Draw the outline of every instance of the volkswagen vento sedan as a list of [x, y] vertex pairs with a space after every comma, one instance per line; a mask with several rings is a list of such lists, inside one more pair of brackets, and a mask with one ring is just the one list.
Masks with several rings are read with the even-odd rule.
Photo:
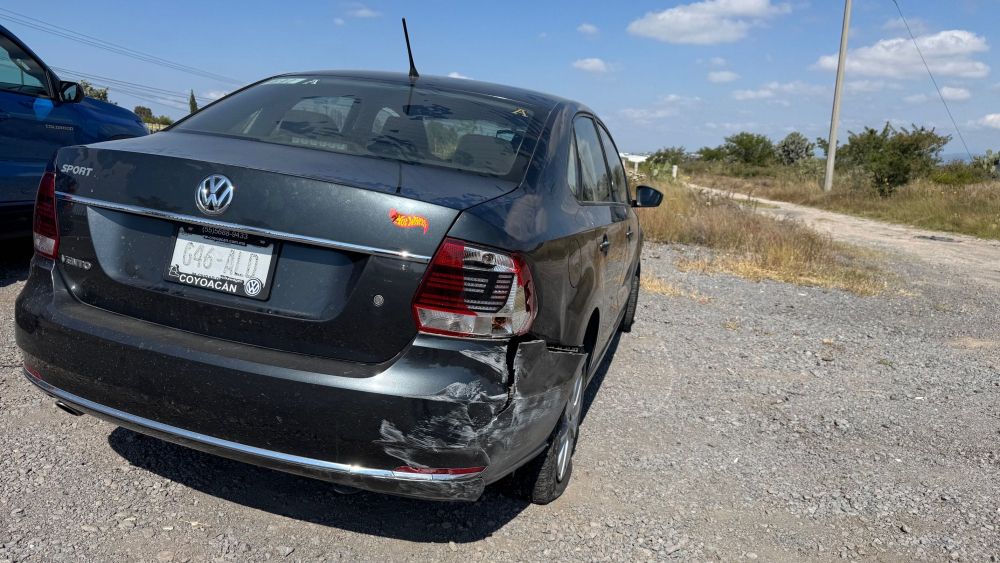
[[321, 72], [278, 76], [256, 83], [149, 137], [61, 149], [40, 185], [33, 226], [36, 255], [16, 308], [17, 336], [28, 379], [71, 414], [89, 413], [124, 427], [215, 454], [366, 490], [430, 499], [476, 500], [488, 484], [507, 478], [508, 488], [539, 504], [552, 501], [564, 491], [570, 478], [585, 388], [617, 332], [631, 330], [638, 294], [642, 235], [634, 207], [659, 205], [662, 195], [644, 186], [631, 193], [615, 145], [600, 119], [579, 103], [525, 90], [463, 80], [375, 73]]

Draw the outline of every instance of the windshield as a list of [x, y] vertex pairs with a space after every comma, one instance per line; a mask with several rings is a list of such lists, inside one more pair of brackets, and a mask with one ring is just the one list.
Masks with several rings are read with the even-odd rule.
[[481, 174], [508, 177], [522, 174], [540, 127], [531, 107], [523, 107], [516, 102], [476, 95], [374, 81], [324, 76], [297, 76], [274, 78], [240, 92], [192, 116], [172, 130], [226, 135], [266, 142], [446, 167]]

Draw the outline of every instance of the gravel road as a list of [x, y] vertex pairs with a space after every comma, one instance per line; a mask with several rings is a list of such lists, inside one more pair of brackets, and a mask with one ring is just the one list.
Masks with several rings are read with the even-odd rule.
[[515, 502], [490, 489], [477, 504], [435, 504], [371, 494], [338, 495], [326, 484], [224, 460], [147, 438], [94, 419], [63, 414], [22, 379], [12, 333], [12, 305], [25, 277], [25, 254], [0, 261], [0, 561], [425, 560], [459, 561], [584, 560], [991, 560], [1000, 554], [1000, 293], [961, 273], [900, 257], [886, 258], [899, 286], [883, 297], [863, 298], [836, 291], [679, 272], [672, 266], [675, 255], [697, 250], [649, 244], [644, 257], [644, 272], [682, 290], [680, 296], [643, 293], [635, 332], [620, 339], [615, 358], [591, 387], [571, 487], [561, 499], [543, 508]]
[[966, 235], [936, 231], [906, 225], [890, 223], [827, 211], [820, 209], [687, 183], [690, 188], [740, 200], [760, 203], [759, 212], [801, 222], [840, 241], [863, 246], [886, 252], [903, 254], [923, 261], [930, 267], [940, 271], [959, 272], [980, 284], [1000, 291], [1000, 241], [982, 239]]

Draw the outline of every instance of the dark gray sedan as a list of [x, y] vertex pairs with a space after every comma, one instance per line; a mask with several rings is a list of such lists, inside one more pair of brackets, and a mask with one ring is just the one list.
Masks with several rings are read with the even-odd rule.
[[600, 119], [579, 103], [525, 90], [463, 80], [376, 73], [316, 72], [272, 77], [236, 92], [154, 136], [61, 149], [39, 188], [34, 219], [35, 257], [28, 282], [17, 301], [17, 343], [24, 352], [26, 376], [66, 411], [100, 416], [124, 427], [212, 453], [357, 488], [430, 499], [476, 500], [488, 484], [506, 478], [507, 488], [541, 504], [555, 500], [568, 486], [586, 386], [617, 332], [631, 330], [638, 293], [642, 233], [633, 207], [659, 205], [661, 194], [646, 186], [631, 192], [615, 145]]

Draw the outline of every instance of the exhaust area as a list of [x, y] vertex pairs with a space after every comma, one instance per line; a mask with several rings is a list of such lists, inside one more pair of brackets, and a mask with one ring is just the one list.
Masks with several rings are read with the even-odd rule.
[[58, 408], [71, 415], [76, 416], [82, 416], [84, 413], [77, 410], [69, 406], [61, 401], [56, 401], [55, 404]]

